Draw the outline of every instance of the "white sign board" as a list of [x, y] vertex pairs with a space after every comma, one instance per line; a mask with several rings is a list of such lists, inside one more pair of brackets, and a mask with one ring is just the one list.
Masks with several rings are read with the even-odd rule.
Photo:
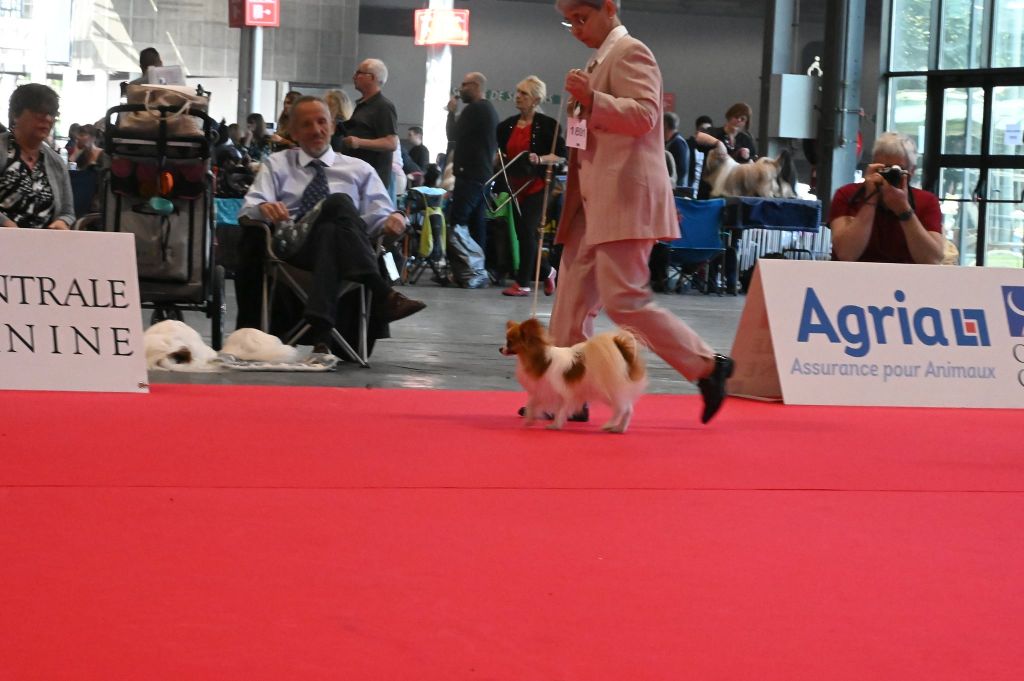
[[[738, 372], [728, 386], [731, 394], [776, 398], [795, 404], [1024, 408], [1024, 270], [1016, 269], [776, 260], [759, 260], [733, 350]], [[777, 376], [776, 385], [764, 377]]]
[[138, 392], [148, 392], [134, 238], [132, 234], [0, 228], [0, 389]]
[[1015, 146], [1024, 143], [1024, 134], [1022, 134], [1022, 125], [1019, 123], [1014, 123], [1006, 125], [1004, 136], [1004, 145], [1009, 146]]

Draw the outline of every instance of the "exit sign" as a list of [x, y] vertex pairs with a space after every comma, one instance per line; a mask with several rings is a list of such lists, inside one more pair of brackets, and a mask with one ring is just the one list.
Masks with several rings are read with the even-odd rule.
[[465, 46], [469, 45], [469, 10], [463, 9], [417, 9], [414, 13], [415, 37], [414, 45], [448, 45]]
[[280, 9], [279, 0], [229, 0], [229, 26], [234, 28], [253, 27], [280, 27]]

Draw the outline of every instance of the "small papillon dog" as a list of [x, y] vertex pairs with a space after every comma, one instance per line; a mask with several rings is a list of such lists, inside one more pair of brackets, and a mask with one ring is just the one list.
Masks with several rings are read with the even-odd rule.
[[508, 320], [506, 328], [506, 343], [500, 350], [501, 354], [517, 356], [517, 379], [529, 395], [524, 414], [528, 425], [546, 413], [554, 413], [551, 429], [560, 429], [570, 415], [578, 412], [587, 401], [602, 401], [613, 409], [612, 418], [601, 427], [608, 432], [623, 433], [627, 430], [633, 413], [633, 405], [646, 389], [647, 377], [640, 344], [633, 334], [625, 330], [603, 333], [570, 347], [554, 347], [544, 325], [533, 317], [521, 323]]

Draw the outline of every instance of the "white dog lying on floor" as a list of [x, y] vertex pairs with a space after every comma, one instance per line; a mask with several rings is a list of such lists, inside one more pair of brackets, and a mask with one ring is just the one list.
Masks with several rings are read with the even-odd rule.
[[[208, 372], [220, 370], [215, 360], [219, 354], [204, 343], [200, 334], [183, 322], [175, 320], [165, 320], [151, 326], [144, 334], [144, 344], [148, 369], [188, 372]], [[286, 363], [295, 361], [300, 353], [297, 348], [283, 344], [278, 338], [251, 328], [243, 328], [235, 331], [229, 336], [222, 349], [223, 353], [232, 355], [242, 360]]]

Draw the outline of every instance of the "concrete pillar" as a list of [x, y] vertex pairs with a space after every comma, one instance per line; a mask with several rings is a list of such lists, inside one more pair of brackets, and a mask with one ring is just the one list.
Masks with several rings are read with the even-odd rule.
[[828, 0], [826, 12], [825, 54], [820, 124], [818, 137], [817, 194], [822, 203], [823, 216], [827, 216], [831, 198], [837, 188], [852, 181], [857, 162], [856, 143], [861, 106], [860, 101], [860, 88], [864, 40], [865, 0]]
[[[259, 111], [261, 99], [261, 94], [263, 43], [262, 27], [242, 28], [240, 45], [237, 111], [236, 121], [243, 127], [247, 116], [251, 113]], [[271, 116], [268, 120], [273, 120]]]
[[795, 40], [796, 0], [769, 0], [766, 13], [761, 75], [760, 102], [758, 113], [757, 145], [759, 154], [763, 156], [775, 156], [778, 152], [778, 141], [772, 137], [769, 128], [769, 111], [771, 104], [772, 74], [780, 74], [791, 73]]
[[[452, 87], [452, 61], [451, 48], [447, 46], [431, 46], [426, 48], [427, 52], [425, 86], [423, 100], [423, 114], [424, 144], [433, 156], [445, 151], [447, 147], [446, 125], [447, 115], [445, 108], [450, 98]], [[430, 0], [429, 9], [453, 9], [453, 0]]]

